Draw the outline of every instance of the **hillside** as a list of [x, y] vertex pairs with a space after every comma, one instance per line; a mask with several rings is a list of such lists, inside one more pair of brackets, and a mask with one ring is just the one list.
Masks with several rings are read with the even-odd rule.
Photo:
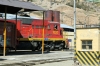
[[[66, 24], [72, 26], [73, 26], [74, 23], [73, 20], [74, 11], [73, 13], [74, 10], [73, 5], [73, 0], [35, 0], [31, 3], [33, 3], [42, 7], [47, 10], [55, 10], [60, 11], [60, 17], [61, 23]], [[77, 22], [75, 23], [80, 24], [88, 24], [86, 25], [95, 24], [100, 24], [99, 21], [100, 23], [100, 16], [99, 13], [100, 15], [100, 10], [97, 8], [100, 8], [100, 7], [96, 6], [99, 4], [89, 3], [88, 2], [88, 7], [86, 2], [84, 2], [82, 1], [84, 0], [79, 0], [81, 1], [76, 4], [78, 8], [76, 8], [76, 16]], [[33, 12], [29, 14], [32, 16], [36, 15], [34, 16], [41, 18], [42, 18], [42, 13], [38, 12]]]

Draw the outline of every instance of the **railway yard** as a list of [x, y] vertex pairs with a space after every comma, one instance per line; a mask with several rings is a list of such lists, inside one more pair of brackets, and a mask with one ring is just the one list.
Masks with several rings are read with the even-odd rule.
[[[76, 11], [74, 11], [74, 19], [73, 17], [74, 23], [74, 28], [72, 27], [67, 26], [63, 24], [61, 24], [60, 16], [62, 12], [54, 10], [46, 10], [41, 7], [34, 4], [30, 2], [27, 2], [15, 0], [0, 0], [0, 13], [5, 13], [4, 19], [3, 16], [2, 18], [3, 14], [1, 14], [0, 23], [0, 66], [82, 66], [100, 66], [100, 27], [100, 23], [99, 25], [85, 24], [87, 25], [81, 23], [80, 27], [76, 27], [76, 21], [77, 21], [75, 17], [76, 15]], [[43, 19], [38, 18], [31, 18], [31, 16], [23, 12], [29, 12], [31, 11], [42, 11], [41, 14], [43, 13]], [[10, 17], [6, 15], [9, 14], [14, 14], [15, 17], [9, 19], [5, 17]], [[18, 12], [23, 13], [19, 16]], [[75, 6], [75, 0], [74, 1], [74, 8]], [[75, 7], [74, 10], [76, 10]], [[13, 11], [10, 10], [14, 9], [13, 10]], [[100, 17], [99, 20], [100, 22]], [[71, 19], [72, 21], [72, 18]], [[89, 22], [89, 19], [88, 20]]]
[[[39, 66], [43, 64], [47, 64], [49, 65], [44, 65], [42, 66], [46, 66], [50, 65], [55, 66], [57, 65], [51, 65], [54, 64], [52, 63], [62, 66], [60, 65], [66, 66], [68, 64], [69, 66], [74, 65], [74, 59], [73, 61], [74, 53], [73, 51], [66, 50], [63, 49], [69, 49], [69, 43], [68, 38], [63, 38], [63, 30], [60, 26], [60, 11], [47, 10], [47, 11], [41, 7], [35, 5], [34, 8], [32, 3], [28, 2], [13, 0], [7, 1], [9, 0], [2, 0], [4, 1], [0, 1], [1, 7], [5, 9], [0, 10], [0, 12], [5, 13], [5, 17], [5, 19], [0, 19], [0, 55], [0, 66], [35, 66], [39, 65]], [[24, 8], [25, 8], [26, 11], [43, 11], [43, 19], [35, 19], [28, 17], [30, 18], [23, 18], [25, 17], [17, 18], [18, 13], [17, 15], [18, 10], [19, 11]], [[7, 14], [6, 13], [14, 14], [16, 14], [16, 18], [8, 19], [6, 19], [6, 18]], [[12, 12], [11, 9], [16, 10]], [[57, 51], [54, 49], [56, 49], [61, 51]], [[60, 50], [64, 50], [65, 51], [62, 51]], [[15, 3], [17, 4], [12, 4]], [[20, 5], [17, 5], [18, 4]], [[7, 9], [7, 12], [6, 11]]]
[[71, 65], [69, 66], [73, 65], [74, 66], [74, 62], [73, 59], [74, 55], [73, 51], [51, 51], [48, 53], [44, 52], [44, 54], [43, 54], [40, 52], [25, 51], [19, 51], [13, 52], [14, 51], [11, 52], [7, 55], [4, 57], [5, 56], [0, 56], [0, 66], [39, 66], [43, 65], [44, 66], [43, 64], [45, 64], [45, 66], [52, 65], [52, 64], [56, 66], [55, 64], [64, 64], [61, 66]]

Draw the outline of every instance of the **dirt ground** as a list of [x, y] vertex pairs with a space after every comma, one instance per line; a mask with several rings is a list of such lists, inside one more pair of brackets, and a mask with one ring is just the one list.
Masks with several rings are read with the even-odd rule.
[[35, 66], [74, 66], [74, 64], [73, 60], [71, 60], [67, 61], [57, 62], [52, 63], [48, 63], [44, 64], [34, 65]]
[[[0, 64], [1, 66], [7, 64], [5, 65], [9, 64], [20, 63], [25, 63], [29, 61], [34, 61], [32, 62], [42, 60], [55, 59], [60, 59], [58, 58], [63, 59], [65, 59], [70, 57], [74, 57], [74, 52], [68, 51], [50, 51], [50, 53], [45, 53], [44, 51], [44, 54], [41, 54], [41, 52], [37, 52], [27, 51], [19, 51], [15, 52], [12, 52], [5, 56], [2, 56], [1, 54], [0, 59]], [[71, 64], [73, 64], [73, 61], [71, 61]], [[69, 60], [68, 64], [70, 62]]]

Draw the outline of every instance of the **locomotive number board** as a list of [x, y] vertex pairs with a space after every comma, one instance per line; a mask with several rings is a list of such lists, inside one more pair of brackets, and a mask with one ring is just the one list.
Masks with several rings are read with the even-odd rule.
[[58, 34], [58, 31], [53, 31], [53, 34]]

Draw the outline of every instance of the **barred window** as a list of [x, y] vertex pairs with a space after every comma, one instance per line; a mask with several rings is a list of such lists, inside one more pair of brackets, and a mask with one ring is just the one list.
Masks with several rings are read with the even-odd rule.
[[82, 49], [92, 49], [92, 40], [82, 40]]

